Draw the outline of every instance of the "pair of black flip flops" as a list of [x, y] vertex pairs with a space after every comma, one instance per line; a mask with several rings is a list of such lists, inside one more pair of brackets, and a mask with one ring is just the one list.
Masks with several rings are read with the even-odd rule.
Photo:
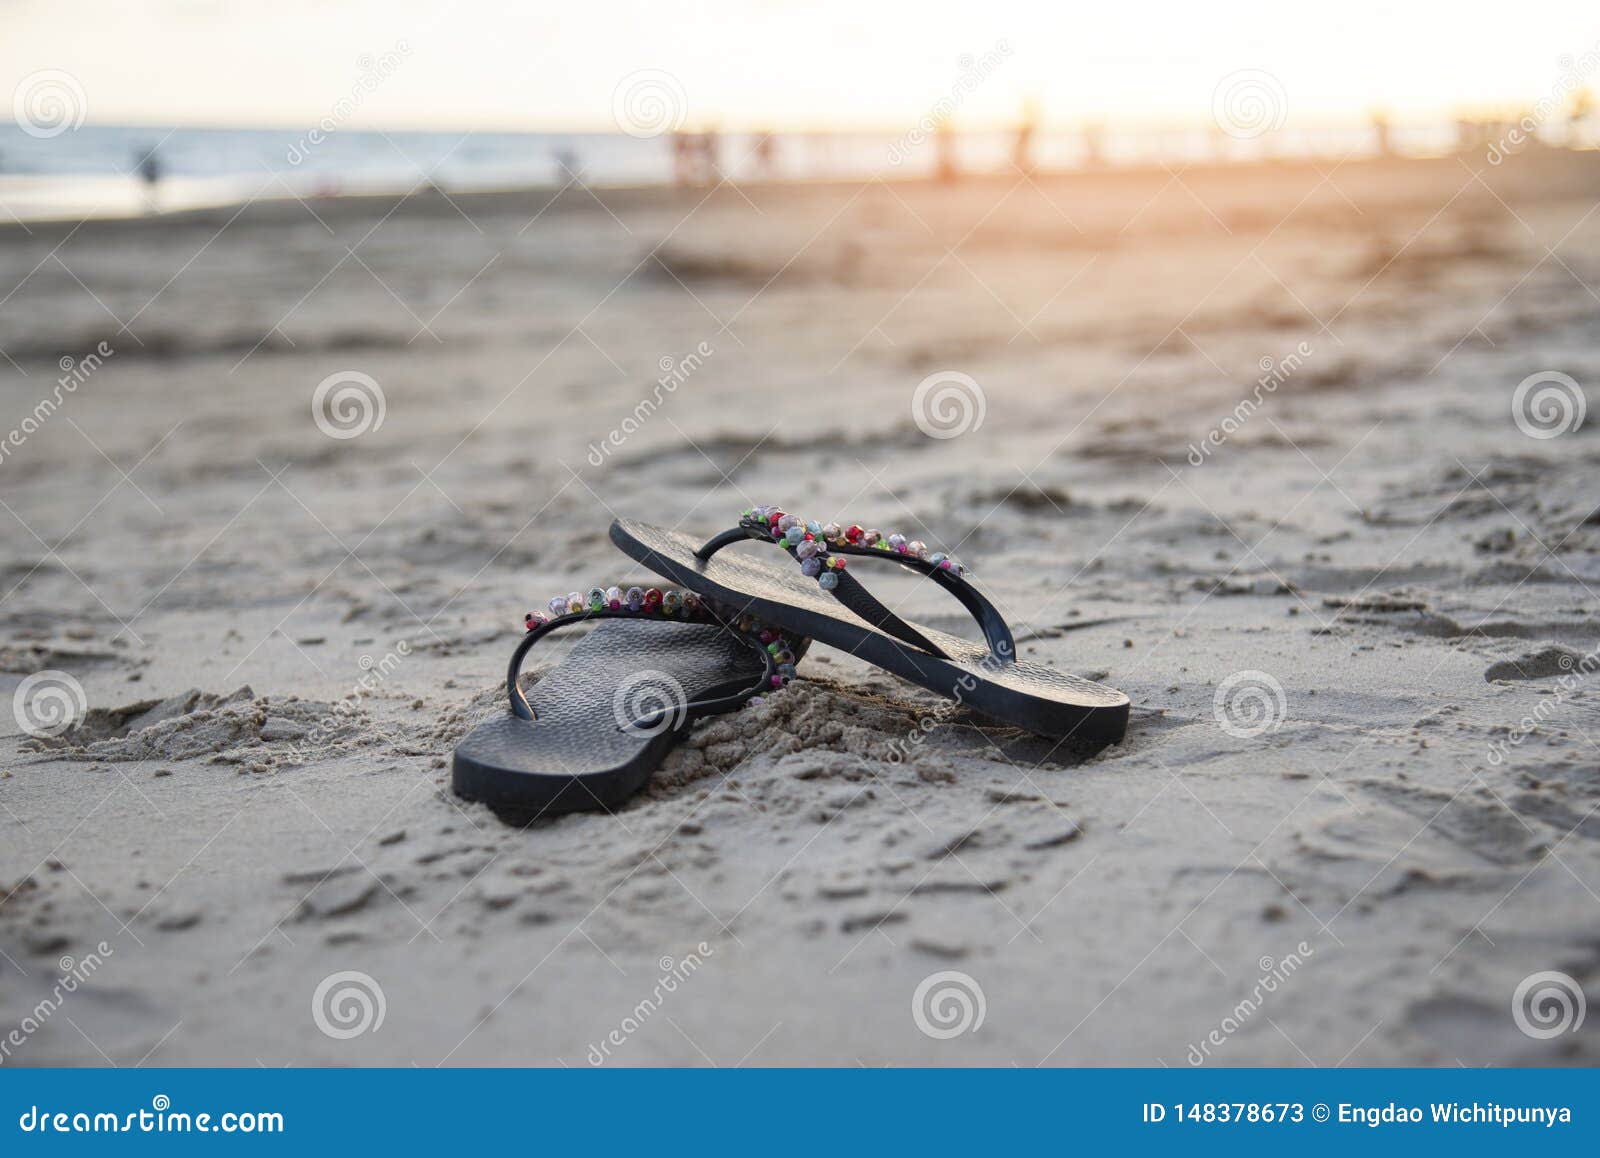
[[[1105, 745], [1122, 739], [1130, 710], [1127, 696], [1109, 687], [1018, 658], [1010, 628], [954, 560], [896, 534], [802, 520], [774, 507], [747, 510], [737, 526], [701, 544], [679, 532], [619, 519], [610, 526], [610, 538], [625, 554], [684, 590], [599, 588], [550, 600], [549, 615], [529, 613], [527, 634], [512, 657], [506, 681], [511, 711], [477, 726], [458, 744], [452, 780], [456, 793], [522, 820], [580, 810], [614, 810], [637, 791], [696, 718], [734, 708], [789, 681], [811, 640], [839, 648], [989, 716], [1041, 735]], [[854, 559], [886, 560], [920, 573], [958, 599], [973, 616], [985, 639], [981, 644], [907, 622], [873, 596], [855, 576]], [[518, 683], [521, 662], [534, 643], [558, 628], [599, 620], [585, 638], [525, 696]], [[782, 549], [790, 561], [720, 552], [748, 541]]]

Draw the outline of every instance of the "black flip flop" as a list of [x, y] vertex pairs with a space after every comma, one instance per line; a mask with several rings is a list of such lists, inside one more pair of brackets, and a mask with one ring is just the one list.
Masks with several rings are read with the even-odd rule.
[[[613, 542], [626, 554], [670, 581], [792, 632], [852, 653], [895, 674], [998, 719], [1039, 734], [1101, 744], [1119, 741], [1125, 733], [1130, 704], [1123, 693], [1089, 680], [1016, 658], [1013, 636], [997, 608], [969, 581], [961, 564], [900, 535], [800, 520], [772, 506], [746, 510], [738, 525], [701, 544], [683, 533], [620, 519], [609, 529]], [[987, 646], [904, 621], [870, 594], [846, 567], [846, 556], [888, 560], [923, 574], [958, 599], [976, 619]], [[716, 554], [725, 547], [749, 540], [782, 547], [801, 567], [746, 557]]]
[[[454, 752], [452, 784], [457, 795], [488, 804], [507, 819], [520, 822], [575, 811], [617, 809], [638, 791], [695, 719], [733, 709], [788, 682], [806, 643], [758, 623], [748, 614], [721, 608], [693, 593], [612, 587], [550, 600], [551, 616], [530, 612], [525, 621], [528, 630], [511, 658], [507, 678], [509, 712], [480, 724], [463, 738]], [[610, 620], [600, 623], [524, 695], [518, 681], [522, 661], [532, 646], [551, 632], [579, 624]]]

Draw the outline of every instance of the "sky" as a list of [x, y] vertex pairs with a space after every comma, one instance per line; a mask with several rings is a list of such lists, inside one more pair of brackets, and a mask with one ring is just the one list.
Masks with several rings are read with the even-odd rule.
[[[39, 73], [64, 74], [78, 87], [89, 124], [313, 125], [336, 109], [347, 127], [608, 130], [616, 127], [619, 101], [659, 96], [689, 127], [713, 122], [727, 128], [899, 128], [913, 124], [943, 97], [957, 127], [989, 127], [1011, 121], [1030, 99], [1046, 123], [1204, 124], [1229, 77], [1254, 77], [1289, 126], [1358, 121], [1380, 108], [1400, 120], [1441, 120], [1457, 110], [1502, 111], [1540, 101], [1576, 70], [1600, 93], [1600, 3], [1552, 0], [1526, 5], [1351, 0], [1314, 6], [1289, 0], [1152, 3], [1060, 0], [583, 0], [516, 3], [465, 0], [0, 0], [0, 107]], [[365, 88], [382, 58], [394, 65]]]

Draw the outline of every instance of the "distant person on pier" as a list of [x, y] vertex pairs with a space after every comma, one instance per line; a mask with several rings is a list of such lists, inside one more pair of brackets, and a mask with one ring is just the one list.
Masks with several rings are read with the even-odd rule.
[[1035, 163], [1033, 155], [1033, 142], [1037, 131], [1038, 113], [1036, 102], [1030, 99], [1024, 103], [1020, 122], [1016, 130], [1013, 149], [1013, 165], [1022, 175], [1031, 175], [1035, 170]]
[[751, 155], [756, 174], [763, 180], [774, 180], [777, 172], [776, 159], [776, 147], [774, 135], [770, 132], [758, 133]]
[[720, 157], [720, 133], [715, 125], [707, 127], [700, 136], [701, 163], [703, 183], [709, 185], [714, 184], [721, 180]]
[[694, 154], [696, 146], [693, 135], [681, 130], [675, 130], [671, 135], [671, 143], [674, 184], [685, 188], [694, 182]]
[[1370, 121], [1374, 136], [1374, 142], [1378, 156], [1386, 158], [1394, 156], [1393, 144], [1390, 121], [1384, 112], [1374, 112], [1371, 116]]
[[959, 167], [956, 152], [956, 135], [948, 118], [939, 120], [935, 133], [936, 159], [936, 177], [942, 182], [953, 182], [959, 177]]
[[1086, 167], [1098, 167], [1104, 164], [1104, 144], [1103, 139], [1104, 133], [1103, 126], [1096, 124], [1086, 124], [1082, 130], [1082, 137], [1084, 149], [1084, 163]]
[[1574, 93], [1571, 99], [1567, 122], [1566, 148], [1577, 149], [1585, 147], [1585, 124], [1594, 113], [1595, 105], [1593, 92], [1586, 86]]

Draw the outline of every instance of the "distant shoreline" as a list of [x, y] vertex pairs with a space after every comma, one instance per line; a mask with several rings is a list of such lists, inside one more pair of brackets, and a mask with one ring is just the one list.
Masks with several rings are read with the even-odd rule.
[[[493, 208], [508, 202], [528, 202], [531, 212], [606, 212], [598, 198], [619, 209], [648, 203], [692, 205], [707, 198], [752, 195], [782, 196], [786, 192], [879, 184], [924, 187], [941, 183], [933, 175], [899, 171], [859, 176], [821, 176], [721, 182], [713, 185], [680, 185], [655, 181], [600, 183], [522, 182], [499, 186], [458, 188], [437, 186], [356, 189], [300, 195], [280, 183], [276, 191], [246, 195], [235, 189], [189, 190], [181, 179], [164, 186], [156, 212], [143, 209], [143, 194], [131, 177], [127, 183], [133, 196], [124, 207], [95, 207], [93, 211], [73, 213], [71, 207], [37, 215], [17, 212], [12, 196], [23, 183], [35, 183], [47, 190], [63, 185], [63, 179], [0, 175], [0, 234], [47, 234], [94, 225], [154, 227], [214, 219], [218, 225], [244, 215], [263, 225], [278, 219], [303, 218], [308, 210], [320, 217], [360, 217], [399, 211], [425, 215], [434, 208], [450, 216], [471, 205]], [[1241, 178], [1294, 175], [1309, 170], [1322, 173], [1335, 164], [1343, 173], [1399, 167], [1427, 170], [1468, 165], [1469, 154], [1445, 153], [1425, 156], [1365, 156], [1336, 159], [1298, 156], [1191, 163], [1180, 170], [1164, 162], [1138, 162], [1072, 169], [1039, 168], [1024, 178], [1037, 185], [1091, 189], [1109, 183], [1146, 184], [1149, 180], [1229, 175]], [[1562, 175], [1571, 173], [1580, 185], [1600, 162], [1600, 150], [1534, 147], [1509, 159], [1496, 170], [1502, 174], [1538, 170], [1541, 177], [1528, 188], [1529, 197], [1558, 196], [1571, 191]], [[1016, 169], [961, 173], [953, 187], [1005, 186], [1025, 180]], [[170, 197], [172, 187], [183, 190], [177, 198]]]

